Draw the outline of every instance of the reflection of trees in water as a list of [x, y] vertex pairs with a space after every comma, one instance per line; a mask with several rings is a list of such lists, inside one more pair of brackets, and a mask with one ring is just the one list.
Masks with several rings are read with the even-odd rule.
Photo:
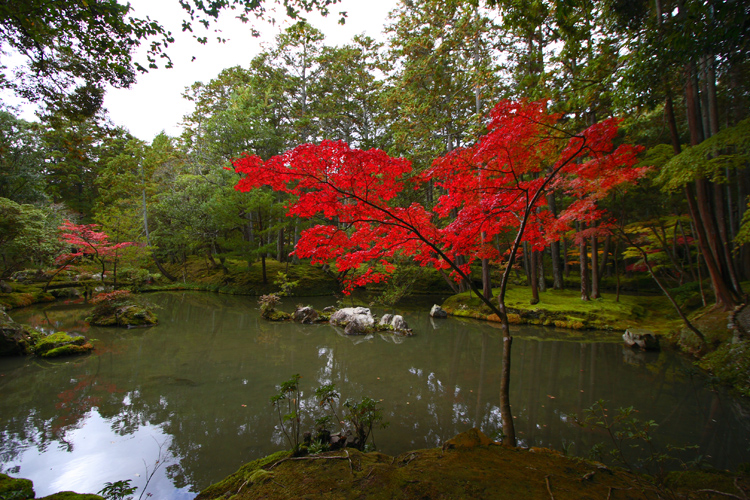
[[[169, 452], [175, 460], [165, 469], [176, 487], [202, 488], [235, 471], [243, 463], [279, 450], [284, 444], [274, 438], [277, 423], [268, 402], [277, 384], [300, 372], [307, 406], [312, 406], [313, 390], [324, 383], [335, 383], [343, 397], [382, 399], [388, 430], [376, 430], [376, 442], [386, 454], [434, 446], [475, 425], [492, 435], [500, 431], [499, 394], [501, 337], [497, 331], [477, 323], [446, 321], [433, 328], [426, 313], [406, 318], [418, 336], [397, 345], [375, 336], [356, 344], [324, 325], [297, 326], [260, 321], [252, 298], [182, 293], [155, 296], [162, 325], [154, 329], [103, 333], [95, 355], [69, 362], [25, 367], [20, 362], [0, 380], [1, 462], [12, 463], [27, 445], [43, 450], [54, 442], [64, 446], [67, 430], [82, 426], [85, 413], [95, 406], [117, 435], [129, 435], [148, 423], [170, 435]], [[668, 353], [645, 357], [644, 365], [627, 363], [621, 345], [531, 341], [516, 337], [511, 396], [519, 436], [526, 445], [563, 449], [564, 444], [573, 443], [572, 452], [581, 456], [604, 437], [566, 423], [566, 415], [581, 412], [599, 398], [611, 401], [612, 407], [634, 405], [642, 419], [660, 422], [659, 442], [684, 445], [688, 435], [722, 467], [729, 467], [746, 452], [749, 431], [736, 406], [703, 389], [701, 380], [684, 369], [690, 366]], [[208, 309], [202, 297], [210, 298]]]

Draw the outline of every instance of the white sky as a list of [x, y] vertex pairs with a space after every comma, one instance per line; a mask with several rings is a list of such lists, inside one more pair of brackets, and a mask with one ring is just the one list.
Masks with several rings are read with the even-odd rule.
[[[231, 11], [225, 12], [216, 26], [227, 41], [220, 45], [211, 31], [207, 45], [198, 44], [191, 36], [181, 32], [181, 21], [185, 18], [177, 0], [130, 0], [136, 17], [148, 16], [158, 21], [175, 36], [175, 42], [167, 50], [174, 64], [174, 68], [153, 70], [138, 77], [137, 83], [129, 89], [109, 89], [104, 102], [114, 123], [126, 128], [138, 138], [150, 141], [162, 130], [173, 136], [181, 134], [181, 118], [192, 111], [192, 104], [181, 97], [184, 89], [197, 81], [208, 82], [223, 69], [238, 65], [246, 67], [254, 56], [261, 51], [261, 43], [272, 43], [276, 35], [291, 23], [282, 16], [276, 17], [283, 21], [279, 27], [255, 20], [255, 27], [264, 34], [260, 39], [252, 37], [248, 26], [233, 18]], [[347, 44], [357, 34], [364, 33], [376, 39], [384, 39], [382, 32], [388, 13], [397, 6], [399, 0], [344, 0], [331, 7], [329, 16], [325, 18], [313, 12], [307, 16], [310, 23], [326, 35], [325, 44], [330, 45]], [[346, 11], [348, 15], [345, 25], [338, 25], [338, 11]], [[206, 32], [201, 25], [192, 27], [200, 37]]]

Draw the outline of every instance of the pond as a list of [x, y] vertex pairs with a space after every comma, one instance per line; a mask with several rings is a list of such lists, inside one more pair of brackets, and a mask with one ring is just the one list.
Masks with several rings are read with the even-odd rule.
[[[329, 326], [268, 323], [260, 318], [255, 298], [192, 292], [169, 292], [144, 296], [156, 309], [161, 325], [148, 329], [110, 329], [89, 327], [84, 321], [88, 307], [66, 303], [11, 312], [13, 319], [50, 329], [77, 331], [97, 340], [94, 355], [50, 361], [33, 358], [0, 358], [0, 472], [34, 480], [37, 497], [63, 490], [95, 493], [107, 482], [128, 479], [158, 499], [193, 498], [197, 492], [237, 470], [244, 463], [288, 447], [269, 401], [279, 384], [298, 372], [305, 399], [320, 385], [333, 381], [344, 398], [371, 397], [381, 402], [389, 427], [375, 430], [377, 449], [388, 454], [438, 446], [458, 433], [476, 426], [495, 438], [500, 431], [499, 393], [501, 334], [496, 325], [470, 320], [433, 320], [427, 315], [431, 301], [402, 312], [416, 336], [407, 338], [389, 336], [345, 337]], [[750, 459], [750, 420], [740, 401], [712, 389], [708, 379], [675, 353], [635, 353], [600, 332], [583, 332], [579, 341], [565, 341], [563, 332], [552, 328], [515, 326], [510, 399], [521, 446], [550, 447], [583, 457], [606, 437], [602, 431], [581, 429], [569, 415], [580, 415], [597, 400], [604, 399], [611, 413], [618, 407], [636, 407], [638, 418], [657, 422], [656, 445], [699, 446], [688, 458], [700, 453], [714, 467], [731, 469]], [[333, 299], [285, 299], [282, 309], [291, 310], [297, 301], [320, 307], [333, 303]], [[311, 428], [312, 418], [302, 424]]]

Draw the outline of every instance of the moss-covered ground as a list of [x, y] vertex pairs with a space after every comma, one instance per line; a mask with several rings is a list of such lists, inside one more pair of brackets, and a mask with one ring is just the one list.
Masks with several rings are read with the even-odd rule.
[[284, 263], [271, 259], [266, 259], [266, 282], [263, 281], [262, 263], [258, 260], [249, 266], [246, 261], [229, 259], [225, 260], [224, 267], [211, 265], [205, 260], [191, 256], [184, 264], [164, 264], [165, 269], [178, 280], [173, 283], [161, 278], [158, 284], [145, 286], [145, 290], [158, 290], [181, 289], [204, 290], [222, 293], [245, 295], [262, 295], [278, 291], [281, 286], [273, 282], [278, 281], [279, 272], [286, 274], [288, 281], [297, 282], [297, 286], [293, 288], [291, 295], [307, 296], [330, 295], [338, 292], [338, 285], [334, 277], [324, 272], [320, 266], [313, 266], [306, 262], [295, 265]]
[[[629, 328], [645, 328], [661, 334], [665, 334], [679, 327], [679, 319], [668, 300], [663, 295], [629, 295], [621, 294], [618, 301], [614, 293], [605, 293], [601, 299], [582, 301], [578, 290], [548, 290], [540, 294], [540, 303], [531, 305], [531, 288], [524, 286], [513, 286], [508, 288], [505, 300], [510, 323], [555, 326], [560, 328], [613, 330], [621, 332]], [[452, 296], [443, 304], [443, 308], [453, 316], [499, 321], [490, 308], [473, 293], [466, 292]]]
[[741, 498], [750, 486], [748, 477], [712, 474], [692, 476], [682, 475], [671, 485], [669, 481], [658, 486], [642, 477], [584, 460], [566, 457], [557, 452], [544, 449], [513, 449], [491, 444], [476, 429], [455, 437], [442, 448], [411, 451], [394, 457], [375, 452], [364, 453], [351, 449], [312, 456], [293, 458], [281, 453], [246, 464], [234, 474], [204, 490], [195, 500], [298, 499], [542, 499], [546, 500], [696, 498], [695, 491], [709, 489]]

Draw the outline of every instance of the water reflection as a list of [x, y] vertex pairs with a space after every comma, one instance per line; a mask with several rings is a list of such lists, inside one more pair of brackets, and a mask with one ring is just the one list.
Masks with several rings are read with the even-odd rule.
[[[131, 478], [136, 485], [145, 483], [145, 465], [152, 466], [160, 443], [169, 459], [154, 477], [148, 488], [157, 498], [184, 498], [235, 471], [243, 463], [286, 446], [268, 400], [276, 385], [299, 372], [306, 399], [320, 384], [335, 383], [344, 397], [382, 399], [389, 428], [375, 431], [376, 442], [384, 453], [395, 454], [411, 449], [438, 446], [455, 434], [477, 425], [490, 435], [500, 433], [499, 390], [501, 338], [498, 330], [482, 322], [429, 319], [427, 307], [404, 315], [417, 335], [395, 344], [390, 336], [345, 337], [326, 325], [298, 326], [261, 321], [253, 298], [194, 293], [173, 293], [148, 296], [159, 307], [160, 327], [143, 330], [90, 329], [86, 334], [99, 340], [93, 356], [54, 362], [26, 359], [0, 359], [0, 421], [3, 430], [0, 451], [4, 471], [36, 480], [38, 496], [63, 489], [97, 491], [105, 482]], [[637, 355], [615, 343], [549, 342], [537, 341], [551, 332], [541, 328], [516, 328], [511, 396], [519, 440], [522, 445], [568, 449], [583, 456], [605, 436], [571, 425], [568, 414], [581, 412], [599, 398], [610, 401], [609, 408], [635, 406], [641, 418], [659, 422], [658, 442], [676, 445], [698, 444], [716, 467], [729, 468], [748, 459], [748, 420], [736, 402], [706, 388], [706, 382], [686, 363], [669, 353]], [[49, 323], [79, 331], [85, 309], [73, 305], [24, 311], [14, 314], [16, 321]], [[313, 299], [314, 306], [330, 305], [322, 299]], [[78, 467], [60, 468], [69, 462]]]

